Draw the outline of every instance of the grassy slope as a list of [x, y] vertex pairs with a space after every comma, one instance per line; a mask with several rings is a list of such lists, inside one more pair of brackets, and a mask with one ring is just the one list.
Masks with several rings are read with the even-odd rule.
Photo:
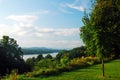
[[[101, 65], [100, 64], [92, 66], [87, 68], [81, 69], [75, 71], [69, 72], [65, 72], [62, 74], [57, 76], [53, 76], [45, 78], [33, 79], [28, 79], [31, 80], [120, 80], [120, 60], [115, 60], [108, 63], [105, 63], [105, 75], [104, 79], [101, 75]], [[26, 80], [28, 80], [27, 78]]]

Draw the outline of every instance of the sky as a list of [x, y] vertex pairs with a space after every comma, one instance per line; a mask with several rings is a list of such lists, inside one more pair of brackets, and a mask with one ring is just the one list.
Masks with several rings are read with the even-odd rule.
[[84, 10], [89, 10], [90, 6], [90, 1], [92, 0], [0, 0], [0, 37], [1, 39], [3, 35], [6, 35], [10, 37], [15, 39], [19, 45], [19, 46], [24, 47], [44, 47], [62, 49], [70, 49], [84, 45], [81, 39], [80, 38], [80, 32], [79, 30], [82, 25], [83, 27], [82, 18], [84, 15]]

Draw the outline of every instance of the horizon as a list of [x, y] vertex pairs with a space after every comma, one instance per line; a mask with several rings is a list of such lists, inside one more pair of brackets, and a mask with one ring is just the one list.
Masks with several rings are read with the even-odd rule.
[[89, 0], [83, 0], [85, 1], [77, 0], [67, 0], [63, 1], [59, 0], [54, 1], [44, 0], [45, 1], [37, 0], [28, 0], [30, 1], [24, 0], [15, 0], [17, 1], [11, 0], [0, 0], [0, 7], [1, 13], [0, 18], [0, 28], [1, 30], [0, 35], [1, 39], [3, 35], [6, 35], [10, 37], [10, 38], [14, 38], [17, 42], [19, 46], [24, 47], [40, 47], [38, 46], [44, 47], [58, 49], [71, 49], [75, 47], [79, 47], [83, 45], [84, 45], [81, 39], [80, 38], [80, 32], [79, 30], [82, 25], [83, 27], [82, 18], [84, 15], [84, 10], [90, 11], [91, 1]]
[[[40, 46], [42, 47], [21, 47], [22, 49], [27, 48], [40, 48], [51, 49], [64, 50], [70, 50], [74, 48], [66, 48], [67, 49], [60, 48], [56, 48], [44, 47]], [[77, 47], [73, 47], [75, 48]], [[79, 46], [78, 45], [78, 47], [79, 47]]]

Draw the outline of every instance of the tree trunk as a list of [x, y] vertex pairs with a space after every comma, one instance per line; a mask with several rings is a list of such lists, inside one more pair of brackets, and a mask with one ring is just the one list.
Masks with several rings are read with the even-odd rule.
[[102, 75], [104, 78], [104, 59], [102, 57]]

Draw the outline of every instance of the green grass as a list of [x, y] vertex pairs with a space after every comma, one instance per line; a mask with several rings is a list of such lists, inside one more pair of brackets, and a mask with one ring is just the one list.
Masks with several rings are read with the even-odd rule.
[[24, 80], [120, 80], [120, 59], [112, 61], [111, 62], [105, 63], [105, 77], [100, 76], [102, 75], [101, 68], [101, 64], [93, 65], [93, 66], [82, 69], [80, 69], [70, 72], [65, 72], [57, 76], [52, 76], [44, 78], [40, 78], [28, 79], [28, 78]]

